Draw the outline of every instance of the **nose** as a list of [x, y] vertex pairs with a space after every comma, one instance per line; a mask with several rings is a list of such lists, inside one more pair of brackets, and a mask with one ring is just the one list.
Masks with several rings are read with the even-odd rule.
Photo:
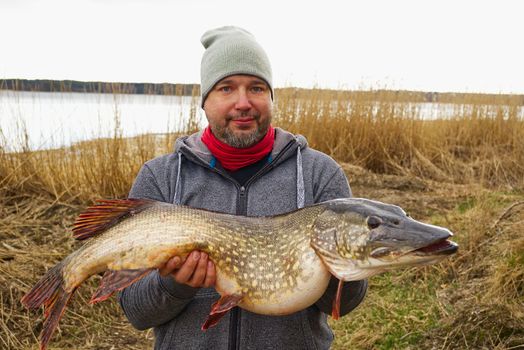
[[252, 106], [247, 93], [244, 89], [239, 89], [238, 91], [237, 100], [235, 106], [236, 109], [241, 110], [249, 110]]

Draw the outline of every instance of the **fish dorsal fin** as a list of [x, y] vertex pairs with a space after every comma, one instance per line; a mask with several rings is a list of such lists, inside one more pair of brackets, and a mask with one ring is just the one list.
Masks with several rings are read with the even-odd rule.
[[127, 216], [136, 214], [153, 205], [156, 201], [144, 199], [117, 199], [115, 200], [97, 200], [95, 205], [89, 207], [77, 217], [74, 223], [73, 232], [73, 237], [78, 240], [84, 240], [93, 237], [115, 225]]

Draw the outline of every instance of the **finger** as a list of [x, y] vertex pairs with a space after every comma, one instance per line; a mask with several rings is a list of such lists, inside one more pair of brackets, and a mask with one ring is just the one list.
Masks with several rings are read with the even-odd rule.
[[171, 273], [178, 268], [181, 262], [181, 258], [177, 256], [170, 258], [164, 265], [159, 268], [159, 273], [163, 276], [165, 276]]
[[187, 283], [193, 274], [196, 267], [200, 259], [200, 252], [194, 250], [186, 260], [174, 274], [175, 279], [178, 283], [187, 284]]
[[204, 282], [204, 286], [207, 287], [211, 287], [215, 285], [216, 279], [216, 271], [215, 266], [212, 261], [208, 260], [207, 267], [206, 277]]
[[208, 263], [207, 254], [205, 253], [201, 253], [200, 255], [200, 259], [196, 268], [189, 282], [190, 285], [194, 287], [202, 287], [206, 276], [207, 268], [207, 261]]

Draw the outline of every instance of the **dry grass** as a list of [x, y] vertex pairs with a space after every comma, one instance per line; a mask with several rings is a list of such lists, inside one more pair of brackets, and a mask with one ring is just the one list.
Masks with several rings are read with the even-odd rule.
[[454, 113], [451, 118], [432, 120], [421, 120], [420, 105], [391, 101], [392, 95], [386, 92], [372, 94], [376, 100], [371, 100], [365, 95], [357, 95], [356, 99], [347, 99], [346, 93], [321, 90], [289, 90], [277, 99], [277, 123], [287, 129], [305, 135], [313, 146], [331, 155], [337, 160], [361, 166], [378, 173], [410, 174], [420, 177], [464, 183], [473, 182], [493, 186], [501, 184], [521, 188], [524, 183], [524, 121], [519, 113], [518, 99], [510, 100], [510, 104], [495, 104], [489, 99], [482, 101], [477, 95], [473, 103], [454, 103]]
[[[0, 273], [0, 326], [2, 330], [0, 338], [0, 349], [25, 349], [36, 348], [37, 340], [43, 321], [41, 313], [28, 312], [21, 306], [20, 299], [47, 269], [51, 267], [77, 247], [68, 230], [81, 207], [68, 201], [61, 202], [48, 193], [40, 195], [32, 194], [22, 194], [2, 190], [0, 194]], [[125, 320], [115, 300], [92, 307], [87, 304], [89, 297], [95, 290], [96, 277], [83, 285], [80, 292], [76, 295], [49, 349], [63, 348], [72, 349], [109, 349], [113, 348], [142, 349], [150, 342], [151, 333], [140, 333], [132, 330]]]
[[371, 278], [370, 292], [363, 305], [340, 323], [332, 322], [337, 336], [335, 348], [344, 349], [349, 344], [357, 344], [354, 348], [363, 349], [513, 349], [524, 347], [524, 247], [522, 233], [524, 222], [524, 193], [520, 191], [498, 191], [488, 190], [477, 185], [461, 185], [425, 180], [415, 181], [409, 176], [376, 175], [348, 165], [345, 172], [356, 178], [354, 189], [357, 196], [370, 197], [399, 204], [415, 217], [436, 224], [448, 227], [455, 233], [455, 240], [461, 245], [458, 255], [437, 265], [421, 269], [412, 269]]
[[[489, 187], [504, 186], [511, 188], [524, 188], [524, 121], [514, 100], [510, 99], [511, 104], [495, 104], [488, 99], [481, 104], [477, 95], [475, 105], [455, 102], [456, 114], [448, 119], [422, 120], [419, 105], [392, 101], [392, 94], [386, 92], [349, 95], [354, 99], [348, 100], [348, 93], [326, 90], [302, 90], [282, 89], [277, 96], [274, 124], [306, 136], [311, 146], [330, 155], [339, 161], [354, 164], [377, 173], [403, 175], [407, 174], [422, 178], [459, 183], [479, 183]], [[29, 148], [28, 134], [22, 126], [19, 137], [19, 153], [8, 153], [2, 150], [8, 149], [0, 134], [0, 186], [17, 187], [22, 190], [33, 187], [37, 192], [48, 191], [58, 198], [75, 196], [83, 201], [97, 197], [125, 197], [133, 178], [142, 163], [156, 155], [170, 152], [175, 135], [145, 135], [130, 139], [124, 139], [117, 119], [112, 139], [77, 143], [70, 148], [33, 152]], [[188, 123], [179, 131], [187, 133], [197, 129], [196, 112], [199, 103], [195, 98]]]
[[[344, 92], [287, 89], [279, 92], [275, 124], [305, 135], [312, 146], [331, 155], [343, 163], [356, 196], [372, 198], [402, 205], [413, 217], [452, 228], [461, 247], [460, 254], [436, 266], [420, 269], [413, 269], [372, 278], [370, 291], [364, 303], [355, 312], [333, 324], [336, 336], [335, 349], [380, 349], [430, 348], [447, 349], [515, 349], [524, 345], [524, 204], [524, 121], [518, 118], [515, 99], [491, 101], [478, 96], [468, 107], [455, 100], [457, 115], [448, 119], [422, 120], [418, 110], [410, 104], [395, 100], [393, 94], [354, 94], [350, 102]], [[18, 301], [43, 272], [77, 247], [68, 230], [78, 212], [95, 198], [125, 197], [135, 175], [143, 162], [171, 150], [176, 135], [147, 135], [125, 139], [117, 126], [111, 138], [80, 143], [68, 148], [43, 151], [28, 150], [27, 134], [20, 134], [20, 153], [7, 153], [5, 143], [0, 146], [0, 349], [34, 349], [42, 320], [40, 313], [28, 313]], [[151, 347], [152, 333], [134, 331], [126, 321], [114, 299], [92, 307], [86, 303], [95, 286], [96, 279], [81, 287], [49, 348], [104, 349], [141, 349]], [[193, 118], [184, 131], [194, 130], [196, 126]]]

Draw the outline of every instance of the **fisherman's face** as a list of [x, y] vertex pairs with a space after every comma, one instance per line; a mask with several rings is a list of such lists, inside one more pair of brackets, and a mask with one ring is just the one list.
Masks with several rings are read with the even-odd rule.
[[253, 145], [262, 139], [267, 132], [271, 121], [273, 104], [269, 87], [262, 79], [247, 75], [233, 75], [223, 79], [216, 84], [209, 93], [204, 104], [204, 110], [212, 132], [220, 141], [237, 148], [245, 148]]

